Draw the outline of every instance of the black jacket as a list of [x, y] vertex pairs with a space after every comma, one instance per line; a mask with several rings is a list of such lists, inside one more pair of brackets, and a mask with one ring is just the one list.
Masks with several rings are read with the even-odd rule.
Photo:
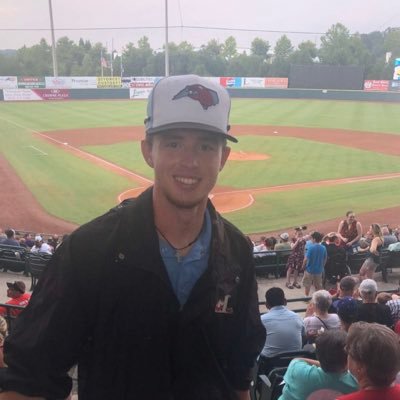
[[226, 400], [235, 398], [234, 390], [247, 390], [250, 380], [250, 370], [265, 341], [265, 331], [260, 321], [251, 249], [245, 237], [232, 225], [216, 213], [212, 205], [208, 203], [212, 224], [211, 253], [208, 268], [196, 284], [182, 310], [173, 291], [159, 251], [158, 239], [154, 226], [151, 188], [136, 199], [128, 201], [78, 229], [56, 252], [38, 285], [27, 308], [20, 316], [5, 344], [5, 360], [10, 368], [0, 371], [0, 387], [6, 389], [53, 399], [67, 397], [71, 388], [71, 381], [66, 372], [78, 361], [80, 371], [79, 390], [80, 400], [118, 399], [183, 399]]

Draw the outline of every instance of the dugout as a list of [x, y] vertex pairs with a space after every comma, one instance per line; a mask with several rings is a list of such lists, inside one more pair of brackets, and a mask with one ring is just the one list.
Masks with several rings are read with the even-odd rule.
[[299, 65], [291, 64], [288, 79], [288, 88], [305, 89], [324, 89], [347, 90], [363, 90], [364, 80], [364, 68], [359, 66], [351, 66], [321, 65], [317, 64], [311, 65]]

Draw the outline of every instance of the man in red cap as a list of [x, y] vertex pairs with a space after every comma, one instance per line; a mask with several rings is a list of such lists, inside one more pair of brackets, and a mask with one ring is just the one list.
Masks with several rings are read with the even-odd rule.
[[[15, 281], [13, 282], [7, 282], [7, 295], [11, 299], [5, 303], [7, 304], [21, 306], [26, 306], [30, 299], [31, 295], [25, 292], [26, 288], [24, 281]], [[22, 310], [16, 309], [10, 309], [9, 314], [14, 317], [18, 316]], [[0, 307], [0, 315], [7, 316], [7, 311], [6, 307]]]

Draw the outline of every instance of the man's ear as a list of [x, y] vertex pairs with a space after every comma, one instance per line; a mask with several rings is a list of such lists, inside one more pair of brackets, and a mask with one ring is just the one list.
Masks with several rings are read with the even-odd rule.
[[231, 151], [231, 148], [227, 146], [224, 146], [222, 149], [221, 161], [219, 171], [221, 171], [224, 167], [227, 160]]
[[147, 164], [152, 168], [154, 167], [153, 163], [152, 154], [152, 144], [150, 141], [146, 140], [142, 140], [141, 143], [141, 149], [143, 157]]

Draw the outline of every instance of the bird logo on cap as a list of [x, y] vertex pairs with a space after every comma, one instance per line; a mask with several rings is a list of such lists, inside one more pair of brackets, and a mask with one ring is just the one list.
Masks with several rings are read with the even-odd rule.
[[188, 97], [199, 102], [205, 111], [211, 106], [214, 106], [218, 104], [219, 100], [217, 92], [199, 84], [194, 84], [192, 85], [188, 85], [173, 97], [172, 101], [173, 100], [179, 99], [184, 97]]

